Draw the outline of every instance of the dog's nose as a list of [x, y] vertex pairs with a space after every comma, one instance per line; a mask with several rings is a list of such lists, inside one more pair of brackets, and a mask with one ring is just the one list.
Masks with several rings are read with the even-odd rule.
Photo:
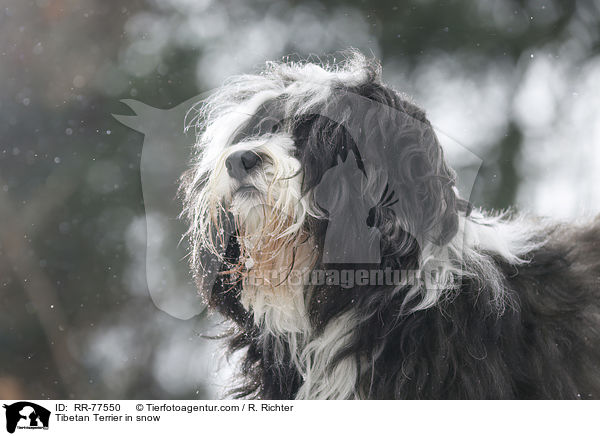
[[229, 176], [240, 181], [244, 179], [251, 169], [257, 166], [261, 159], [259, 155], [253, 151], [241, 150], [233, 153], [226, 158], [225, 165]]

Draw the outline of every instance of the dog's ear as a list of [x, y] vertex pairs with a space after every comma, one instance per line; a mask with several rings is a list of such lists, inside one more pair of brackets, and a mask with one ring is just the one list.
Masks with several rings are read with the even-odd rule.
[[[455, 186], [456, 176], [454, 172], [445, 161], [443, 151], [432, 127], [422, 111], [410, 103], [394, 98], [386, 103], [396, 103], [396, 106], [383, 106], [377, 109], [377, 114], [365, 117], [365, 130], [371, 132], [371, 139], [367, 142], [375, 146], [376, 151], [366, 148], [363, 159], [366, 168], [373, 167], [384, 172], [387, 180], [386, 198], [381, 205], [388, 215], [379, 214], [381, 223], [390, 226], [390, 220], [400, 226], [416, 240], [421, 248], [425, 243], [433, 243], [439, 246], [447, 244], [458, 232], [459, 213], [468, 213], [468, 203], [458, 197]], [[390, 227], [386, 233], [400, 230]]]
[[193, 266], [196, 285], [201, 295], [211, 308], [218, 310], [224, 316], [234, 321], [239, 325], [245, 325], [248, 318], [248, 314], [239, 301], [239, 295], [241, 291], [241, 282], [237, 276], [236, 267], [239, 263], [240, 247], [233, 217], [229, 214], [223, 214], [218, 221], [220, 226], [211, 229], [211, 248], [201, 246], [197, 247]]
[[[348, 183], [348, 177], [354, 177], [353, 181], [362, 185], [360, 195], [337, 197], [335, 208], [355, 214], [355, 228], [360, 228], [360, 220], [367, 234], [373, 226], [381, 232], [382, 256], [413, 256], [427, 243], [445, 245], [458, 233], [458, 215], [467, 211], [469, 205], [458, 197], [455, 190], [455, 175], [445, 162], [442, 149], [431, 125], [419, 108], [405, 101], [395, 92], [381, 85], [372, 83], [358, 88], [334, 90], [331, 97], [323, 107], [315, 108], [317, 113], [305, 116], [296, 122], [294, 133], [297, 151], [304, 170], [304, 192], [321, 192], [323, 177], [334, 169], [338, 173], [343, 172], [338, 162], [355, 162], [360, 174], [342, 174], [335, 177], [325, 177], [328, 193], [341, 190], [331, 183]], [[330, 211], [322, 201], [316, 203], [323, 209]], [[342, 201], [350, 202], [343, 206]]]
[[336, 104], [340, 109], [329, 109], [329, 113], [337, 112], [344, 115], [338, 117], [343, 127], [333, 130], [337, 135], [330, 142], [346, 142], [345, 150], [352, 149], [357, 157], [366, 181], [362, 200], [374, 204], [369, 214], [369, 225], [377, 228], [381, 233], [384, 249], [394, 255], [412, 253], [429, 242], [440, 246], [447, 244], [457, 233], [460, 213], [469, 214], [469, 204], [458, 197], [455, 185], [456, 175], [445, 162], [443, 151], [432, 127], [422, 110], [401, 98], [396, 92], [379, 84], [371, 84], [345, 93]]
[[237, 323], [240, 327], [244, 327], [249, 319], [249, 315], [242, 305], [239, 298], [241, 291], [241, 281], [229, 272], [233, 266], [237, 264], [240, 254], [240, 248], [238, 238], [234, 235], [230, 235], [227, 239], [224, 256], [221, 262], [219, 271], [209, 292], [209, 302], [210, 306], [217, 309], [221, 314]]

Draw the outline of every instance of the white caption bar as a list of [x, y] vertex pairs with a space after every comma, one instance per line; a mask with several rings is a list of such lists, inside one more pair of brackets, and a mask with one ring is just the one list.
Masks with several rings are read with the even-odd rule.
[[362, 402], [320, 401], [295, 402], [291, 401], [127, 401], [3, 401], [4, 408], [0, 418], [1, 434], [5, 431], [19, 435], [83, 435], [87, 436], [113, 434], [171, 435], [240, 434], [274, 435], [301, 434], [351, 434], [364, 435], [389, 433], [415, 435], [498, 435], [531, 433], [549, 435], [575, 434], [579, 432], [598, 432], [598, 413], [600, 406], [598, 402], [552, 401], [540, 402], [476, 401], [366, 401]]

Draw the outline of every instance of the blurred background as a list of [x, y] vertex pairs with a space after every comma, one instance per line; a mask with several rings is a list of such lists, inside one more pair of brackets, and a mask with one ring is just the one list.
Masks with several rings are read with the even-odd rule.
[[[483, 164], [470, 199], [478, 206], [497, 209], [509, 207], [561, 219], [595, 215], [600, 209], [600, 1], [587, 0], [494, 0], [326, 1], [141, 0], [110, 2], [103, 0], [0, 0], [0, 20], [0, 399], [59, 399], [216, 398], [221, 391], [228, 369], [217, 373], [219, 357], [214, 341], [201, 338], [219, 322], [202, 314], [183, 321], [158, 309], [149, 296], [146, 269], [146, 212], [142, 192], [140, 168], [144, 135], [116, 121], [111, 114], [133, 114], [120, 100], [133, 99], [166, 110], [219, 84], [230, 74], [257, 70], [266, 62], [290, 54], [317, 58], [352, 46], [382, 60], [385, 81], [408, 94], [426, 110], [435, 128], [481, 157]], [[180, 266], [161, 264], [185, 290], [190, 279]], [[161, 215], [154, 214], [150, 219], [160, 223]]]

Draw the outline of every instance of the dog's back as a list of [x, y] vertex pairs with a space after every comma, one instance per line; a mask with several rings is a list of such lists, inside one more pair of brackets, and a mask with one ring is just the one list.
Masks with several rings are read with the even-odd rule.
[[548, 242], [530, 254], [529, 262], [516, 268], [504, 267], [507, 284], [515, 296], [516, 305], [506, 317], [502, 346], [502, 356], [510, 367], [515, 390], [515, 398], [600, 398], [600, 218], [596, 218], [591, 224], [574, 227], [561, 225], [553, 226], [548, 232]]

